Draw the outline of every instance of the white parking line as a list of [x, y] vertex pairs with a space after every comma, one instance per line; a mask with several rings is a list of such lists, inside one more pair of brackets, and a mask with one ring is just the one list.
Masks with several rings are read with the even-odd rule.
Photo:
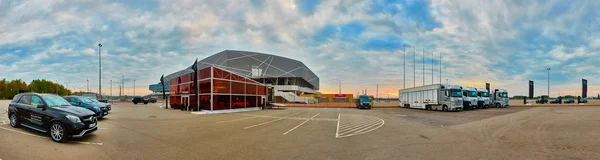
[[285, 135], [290, 132], [304, 124], [315, 117], [321, 113], [317, 113], [317, 114], [303, 122], [291, 129], [284, 133], [282, 134]]
[[[41, 138], [50, 139], [50, 137], [39, 136], [34, 134], [24, 132], [11, 129], [10, 128], [0, 127], [0, 129], [4, 129], [9, 131], [13, 131], [14, 132], [19, 133], [30, 136]], [[68, 141], [70, 142], [83, 144], [94, 145], [103, 145], [103, 143], [84, 142], [74, 141]]]
[[243, 129], [247, 129], [263, 125], [278, 121], [286, 118], [289, 117], [296, 115], [301, 113], [302, 112], [298, 112], [284, 117], [281, 117], [281, 118], [266, 122], [261, 123], [259, 124], [246, 127]]
[[336, 134], [336, 138], [338, 138], [338, 134], [339, 130], [340, 119], [341, 113], [338, 113], [337, 125]]
[[252, 117], [248, 117], [237, 119], [230, 120], [215, 122], [218, 123], [236, 122], [235, 121], [250, 119], [253, 118], [257, 118], [276, 114], [278, 113], [271, 113], [273, 114], [261, 115], [257, 116], [246, 114], [243, 115], [251, 116]]

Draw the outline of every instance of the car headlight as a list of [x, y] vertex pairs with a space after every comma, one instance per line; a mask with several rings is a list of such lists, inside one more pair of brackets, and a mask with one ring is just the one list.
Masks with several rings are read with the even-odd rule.
[[71, 122], [76, 123], [81, 123], [81, 119], [80, 121], [79, 117], [71, 115], [67, 115], [66, 118], [68, 118]]

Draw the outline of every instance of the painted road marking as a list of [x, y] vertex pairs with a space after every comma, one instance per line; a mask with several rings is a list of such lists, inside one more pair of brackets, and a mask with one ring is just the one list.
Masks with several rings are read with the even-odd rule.
[[317, 113], [317, 114], [303, 122], [291, 129], [284, 133], [282, 134], [285, 135], [290, 132], [304, 124], [315, 117], [321, 113]]
[[[47, 139], [51, 139], [50, 137], [46, 137], [33, 134], [24, 132], [11, 129], [10, 128], [0, 127], [0, 129], [3, 129], [14, 132], [19, 133], [30, 136], [41, 138]], [[72, 141], [68, 141], [70, 142], [82, 144], [95, 145], [103, 145], [103, 143], [84, 142]]]
[[296, 115], [301, 113], [302, 112], [299, 112], [292, 114], [281, 118], [266, 122], [261, 123], [259, 124], [246, 127], [243, 129], [247, 129], [263, 125], [278, 121], [286, 118], [289, 117]]
[[337, 125], [336, 134], [336, 138], [340, 137], [339, 136], [338, 134], [339, 130], [339, 126], [340, 122], [341, 113], [338, 113]]
[[229, 120], [216, 122], [216, 123], [220, 123], [235, 122], [236, 121], [249, 119], [262, 117], [270, 115], [279, 114], [277, 113], [273, 113], [271, 114], [256, 116], [248, 115], [246, 116], [250, 116], [252, 117], [248, 117], [237, 119]]
[[353, 136], [370, 132], [379, 128], [384, 125], [385, 121], [378, 117], [362, 115], [351, 114], [347, 114], [342, 118], [340, 113], [337, 118], [339, 119], [336, 132], [336, 138], [340, 138]]

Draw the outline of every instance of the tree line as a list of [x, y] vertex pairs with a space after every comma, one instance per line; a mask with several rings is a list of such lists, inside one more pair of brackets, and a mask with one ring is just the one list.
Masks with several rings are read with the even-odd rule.
[[57, 94], [63, 96], [67, 95], [71, 95], [71, 90], [67, 89], [62, 85], [43, 79], [41, 80], [37, 79], [28, 84], [24, 81], [20, 79], [9, 81], [5, 79], [0, 80], [0, 81], [0, 99], [12, 99], [16, 95], [20, 93], [27, 92], [48, 93], [52, 93]]

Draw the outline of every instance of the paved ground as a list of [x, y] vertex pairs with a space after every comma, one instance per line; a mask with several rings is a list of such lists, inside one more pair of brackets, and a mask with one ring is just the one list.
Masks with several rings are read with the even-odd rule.
[[[376, 108], [372, 110], [360, 110], [349, 108], [285, 108], [250, 112], [210, 115], [193, 115], [188, 112], [160, 109], [158, 104], [139, 105], [127, 104], [116, 104], [107, 118], [99, 122], [99, 130], [90, 136], [65, 143], [55, 143], [46, 136], [24, 128], [13, 128], [0, 122], [0, 160], [23, 159], [599, 159], [600, 141], [599, 127], [600, 121], [600, 107], [575, 107], [497, 108], [458, 112], [440, 112], [398, 108]], [[5, 106], [0, 100], [0, 117], [6, 119]]]

